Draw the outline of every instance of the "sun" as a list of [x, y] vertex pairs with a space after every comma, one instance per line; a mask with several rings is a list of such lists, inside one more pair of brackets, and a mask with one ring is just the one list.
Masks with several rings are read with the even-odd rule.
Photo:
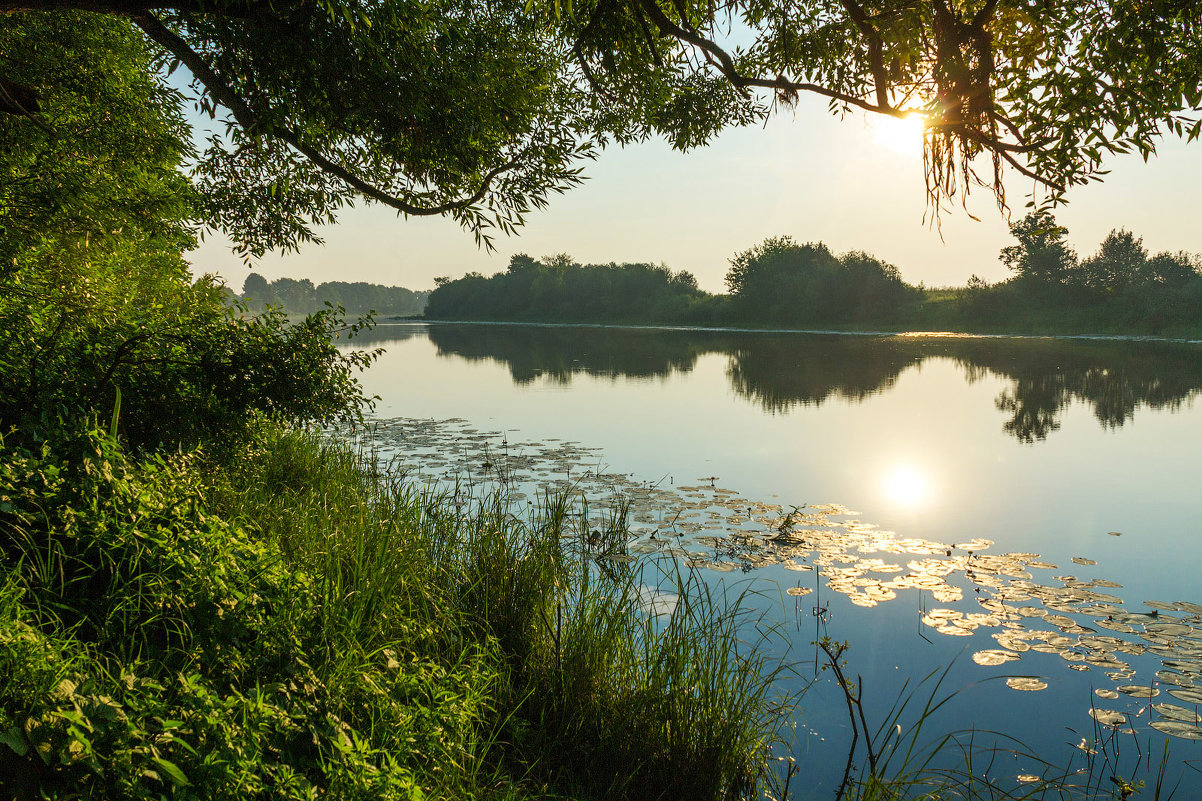
[[912, 113], [900, 118], [876, 114], [867, 115], [866, 125], [871, 134], [873, 142], [878, 146], [900, 155], [919, 157], [922, 152], [922, 141], [924, 120], [922, 114]]

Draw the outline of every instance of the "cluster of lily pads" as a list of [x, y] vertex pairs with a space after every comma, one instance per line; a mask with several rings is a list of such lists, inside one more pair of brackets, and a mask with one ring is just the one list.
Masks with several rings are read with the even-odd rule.
[[[744, 572], [771, 566], [813, 575], [813, 584], [844, 595], [853, 604], [866, 608], [895, 599], [902, 590], [926, 591], [937, 604], [952, 604], [974, 596], [980, 611], [922, 607], [921, 622], [938, 634], [959, 637], [989, 631], [997, 646], [975, 652], [972, 659], [981, 666], [1005, 666], [1032, 652], [1059, 656], [1071, 670], [1103, 672], [1114, 685], [1094, 691], [1099, 701], [1163, 699], [1149, 705], [1157, 717], [1149, 726], [1171, 736], [1202, 741], [1202, 603], [1145, 601], [1141, 610], [1131, 612], [1113, 591], [1123, 587], [1115, 581], [1064, 574], [1044, 576], [1061, 568], [1033, 553], [988, 553], [995, 543], [981, 538], [953, 544], [903, 537], [857, 518], [857, 513], [836, 504], [792, 506], [749, 499], [718, 485], [716, 475], [678, 483], [674, 475], [648, 481], [605, 469], [600, 450], [565, 441], [511, 441], [506, 433], [479, 431], [463, 419], [425, 420], [395, 418], [375, 420], [369, 439], [378, 456], [414, 480], [502, 493], [515, 505], [535, 503], [540, 493], [577, 493], [598, 516], [589, 526], [603, 527], [615, 507], [627, 513], [626, 536], [608, 542], [598, 559], [629, 562], [653, 554], [671, 557], [694, 569]], [[1094, 706], [1089, 713], [1099, 725], [1123, 732], [1150, 707], [1146, 703], [1134, 713]], [[1149, 655], [1161, 660], [1153, 683], [1136, 683], [1132, 658]], [[1049, 683], [1038, 675], [1009, 675], [1005, 683], [1016, 691], [1040, 691]], [[799, 598], [815, 591], [799, 582], [785, 591]], [[1074, 556], [1076, 566], [1095, 566], [1095, 560]]]

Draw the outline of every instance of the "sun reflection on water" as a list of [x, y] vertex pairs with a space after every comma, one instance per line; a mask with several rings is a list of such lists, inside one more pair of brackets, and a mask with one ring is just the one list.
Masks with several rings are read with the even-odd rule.
[[883, 481], [884, 494], [897, 505], [908, 507], [916, 507], [926, 504], [930, 500], [932, 493], [932, 488], [928, 477], [918, 469], [909, 465], [898, 465], [885, 474]]

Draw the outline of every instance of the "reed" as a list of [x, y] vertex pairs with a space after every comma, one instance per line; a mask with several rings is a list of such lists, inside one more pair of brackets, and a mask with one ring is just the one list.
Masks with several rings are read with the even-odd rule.
[[[271, 431], [235, 460], [216, 464], [197, 453], [134, 459], [101, 426], [32, 449], [0, 448], [0, 797], [22, 801], [37, 798], [354, 799], [435, 798], [732, 799], [756, 797], [774, 781], [772, 750], [788, 717], [770, 687], [781, 668], [754, 639], [755, 623], [741, 597], [717, 595], [670, 562], [637, 566], [624, 559], [626, 508], [621, 504], [600, 513], [572, 494], [546, 495], [530, 510], [516, 510], [501, 496], [464, 488], [417, 487], [367, 453], [313, 434]], [[649, 588], [663, 586], [676, 601], [670, 608], [646, 604]]]

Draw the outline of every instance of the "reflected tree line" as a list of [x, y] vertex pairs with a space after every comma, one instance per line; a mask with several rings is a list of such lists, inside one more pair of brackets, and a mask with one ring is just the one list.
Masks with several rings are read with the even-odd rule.
[[[567, 384], [575, 375], [649, 379], [690, 372], [704, 354], [721, 354], [728, 357], [727, 374], [734, 392], [771, 413], [782, 413], [798, 406], [820, 405], [831, 398], [856, 403], [890, 390], [903, 372], [931, 358], [951, 359], [963, 368], [970, 382], [994, 375], [1010, 382], [994, 401], [1006, 418], [1002, 429], [1027, 444], [1044, 439], [1059, 428], [1062, 411], [1075, 401], [1085, 404], [1104, 428], [1116, 428], [1133, 419], [1139, 408], [1174, 409], [1191, 400], [1202, 388], [1202, 354], [1197, 346], [1171, 343], [1074, 340], [881, 336], [844, 336], [657, 329], [625, 329], [480, 325], [431, 325], [427, 331], [440, 356], [504, 364], [517, 384], [541, 380]], [[382, 325], [372, 334], [372, 344], [384, 342], [394, 328]], [[397, 331], [408, 338], [413, 330]]]

